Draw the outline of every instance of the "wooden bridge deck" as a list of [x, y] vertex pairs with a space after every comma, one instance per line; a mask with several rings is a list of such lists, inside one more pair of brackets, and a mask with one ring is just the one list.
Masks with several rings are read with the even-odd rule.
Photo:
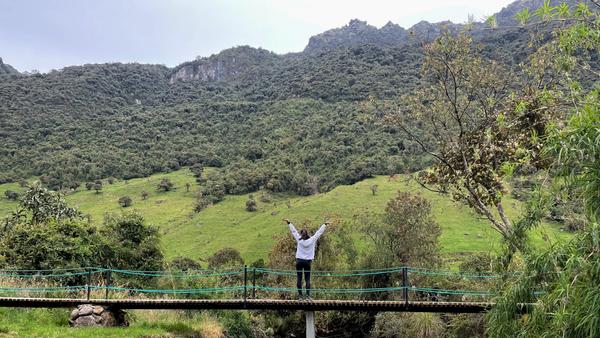
[[270, 310], [341, 311], [363, 311], [418, 312], [467, 313], [485, 312], [493, 307], [495, 303], [485, 302], [441, 302], [419, 301], [378, 301], [356, 300], [291, 300], [269, 299], [187, 299], [89, 299], [47, 298], [20, 298], [0, 297], [0, 307], [52, 308], [71, 308], [81, 304], [92, 304], [110, 306], [123, 309], [190, 309], [194, 310], [211, 309]]

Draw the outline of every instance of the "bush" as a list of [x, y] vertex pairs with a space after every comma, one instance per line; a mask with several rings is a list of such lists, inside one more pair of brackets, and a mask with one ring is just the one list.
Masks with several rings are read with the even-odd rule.
[[163, 178], [157, 187], [158, 191], [162, 191], [161, 190], [166, 192], [171, 190], [174, 188], [174, 184], [171, 182], [169, 178]]
[[142, 200], [146, 200], [148, 198], [149, 194], [147, 191], [142, 191], [141, 194]]
[[194, 210], [195, 212], [199, 212], [201, 211], [210, 205], [211, 203], [208, 199], [203, 196], [199, 196], [196, 201], [195, 205], [194, 206]]
[[124, 197], [120, 197], [118, 201], [119, 205], [124, 208], [131, 206], [133, 202], [131, 198], [128, 196], [122, 196]]
[[17, 192], [10, 190], [6, 190], [5, 193], [4, 192], [6, 198], [13, 201], [17, 200], [19, 198], [19, 194]]
[[88, 190], [90, 190], [94, 187], [94, 183], [92, 182], [86, 182], [85, 184], [85, 188]]
[[462, 261], [459, 267], [461, 272], [476, 274], [480, 274], [485, 273], [492, 271], [492, 256], [488, 253], [482, 252], [480, 253], [472, 253], [468, 255], [466, 259]]
[[71, 268], [102, 265], [100, 251], [106, 238], [102, 236], [95, 227], [91, 227], [87, 223], [75, 220], [64, 222], [52, 221], [41, 226], [29, 223], [18, 223], [9, 230], [5, 231], [0, 241], [0, 254], [8, 267], [22, 269], [48, 269]]
[[270, 194], [263, 192], [260, 197], [259, 200], [263, 203], [270, 203], [272, 200], [272, 196]]
[[97, 192], [95, 193], [99, 193], [102, 189], [102, 187], [103, 187], [101, 182], [96, 182], [95, 184], [94, 182], [93, 189]]
[[163, 269], [163, 254], [160, 248], [160, 237], [158, 229], [152, 226], [147, 225], [141, 215], [135, 212], [121, 214], [117, 216], [113, 215], [106, 215], [102, 230], [107, 239], [107, 246], [104, 251], [107, 253], [106, 260], [102, 266], [110, 266], [115, 268], [133, 270], [157, 271]]
[[238, 250], [229, 247], [220, 250], [208, 258], [208, 265], [210, 269], [220, 268], [239, 267], [244, 265], [244, 261], [241, 256]]
[[201, 264], [196, 261], [188, 257], [179, 256], [172, 259], [169, 265], [170, 265], [172, 269], [177, 270], [185, 271], [190, 270], [197, 270], [201, 269]]
[[246, 204], [246, 211], [251, 212], [253, 212], [257, 210], [257, 204], [255, 200], [251, 198], [252, 199], [247, 200], [245, 206]]
[[379, 313], [376, 317], [375, 324], [371, 333], [373, 337], [390, 338], [395, 337], [435, 338], [444, 336], [445, 326], [439, 315], [435, 313]]

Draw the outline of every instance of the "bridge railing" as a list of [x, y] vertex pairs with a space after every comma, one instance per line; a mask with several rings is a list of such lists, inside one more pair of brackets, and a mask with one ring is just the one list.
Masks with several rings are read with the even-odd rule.
[[[294, 298], [297, 292], [296, 285], [296, 271], [242, 267], [218, 270], [160, 271], [140, 271], [91, 267], [87, 268], [45, 270], [0, 270], [0, 296], [9, 297], [32, 297], [103, 298], [208, 298], [268, 298], [287, 299]], [[395, 267], [386, 269], [335, 271], [311, 271], [312, 284], [311, 295], [315, 298], [381, 300], [433, 300], [448, 301], [483, 300], [493, 296], [492, 290], [494, 281], [498, 276], [489, 273], [467, 274], [454, 271], [445, 271], [408, 267]]]

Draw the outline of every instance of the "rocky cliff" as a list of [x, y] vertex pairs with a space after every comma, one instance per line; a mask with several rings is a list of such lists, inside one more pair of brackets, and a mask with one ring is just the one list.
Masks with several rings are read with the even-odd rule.
[[179, 80], [187, 81], [194, 80], [198, 80], [211, 82], [216, 81], [226, 81], [235, 80], [241, 77], [258, 76], [257, 72], [270, 64], [279, 60], [280, 56], [272, 52], [263, 49], [246, 46], [242, 46], [224, 50], [219, 53], [206, 58], [198, 58], [196, 61], [186, 62], [174, 68], [169, 80], [171, 84]]
[[0, 58], [0, 75], [15, 74], [19, 74], [19, 73], [16, 69], [9, 65], [4, 63], [3, 62], [2, 58]]

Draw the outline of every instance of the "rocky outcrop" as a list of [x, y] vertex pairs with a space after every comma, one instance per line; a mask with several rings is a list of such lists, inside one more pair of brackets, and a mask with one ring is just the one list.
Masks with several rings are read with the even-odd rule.
[[426, 21], [421, 21], [409, 29], [410, 34], [417, 42], [427, 42], [431, 41], [440, 36], [443, 32], [447, 32], [454, 33], [458, 32], [463, 26], [459, 24], [455, 24], [449, 21], [447, 21], [436, 23], [430, 23]]
[[16, 69], [9, 65], [4, 63], [3, 62], [2, 58], [0, 58], [0, 75], [6, 75], [15, 74], [19, 74], [19, 73]]
[[89, 304], [82, 304], [72, 311], [69, 320], [69, 324], [74, 327], [88, 327], [92, 326], [101, 327], [128, 326], [128, 322], [124, 311], [119, 309]]
[[368, 24], [364, 21], [353, 19], [346, 25], [342, 27], [329, 30], [315, 36], [311, 37], [308, 44], [303, 52], [312, 53], [323, 52], [342, 47], [351, 47], [363, 45], [369, 43], [379, 45], [395, 45], [403, 43], [408, 40], [408, 35], [405, 29], [397, 25], [390, 22], [380, 29]]
[[266, 68], [270, 64], [277, 61], [280, 57], [275, 53], [262, 49], [245, 46], [228, 49], [206, 58], [200, 58], [194, 61], [181, 64], [175, 68], [171, 74], [169, 81], [173, 83], [180, 80], [183, 81], [198, 80], [210, 82], [221, 81], [230, 81], [245, 77], [257, 76], [256, 72]]

